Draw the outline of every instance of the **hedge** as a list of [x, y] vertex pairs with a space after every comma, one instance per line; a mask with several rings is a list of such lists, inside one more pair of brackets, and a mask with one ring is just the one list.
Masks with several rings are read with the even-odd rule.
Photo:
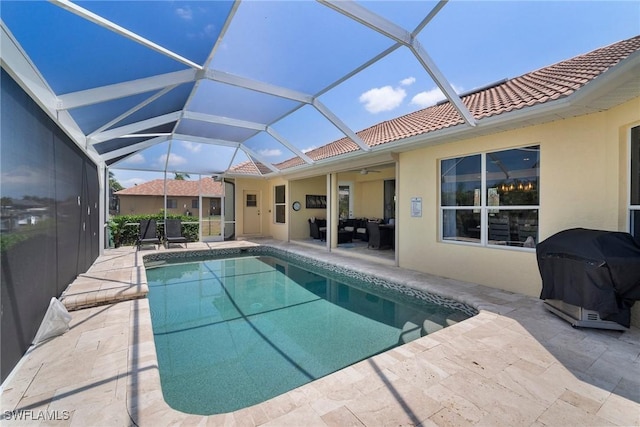
[[[141, 220], [155, 219], [157, 223], [157, 234], [161, 239], [164, 235], [164, 213], [149, 215], [130, 215], [114, 216], [110, 218], [109, 224], [109, 228], [113, 241], [114, 247], [125, 246], [131, 246], [135, 245], [138, 237], [139, 227], [138, 225]], [[180, 219], [182, 222], [182, 235], [186, 237], [190, 242], [194, 241], [198, 241], [199, 231], [199, 223], [197, 217], [181, 215], [167, 215], [167, 219]]]

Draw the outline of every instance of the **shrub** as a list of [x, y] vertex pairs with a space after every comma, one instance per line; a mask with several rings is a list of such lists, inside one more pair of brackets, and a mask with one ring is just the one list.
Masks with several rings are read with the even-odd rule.
[[[130, 215], [115, 216], [110, 218], [109, 226], [115, 247], [135, 245], [138, 237], [140, 220], [153, 219], [157, 221], [157, 234], [161, 239], [164, 235], [164, 213], [158, 213], [160, 214]], [[167, 219], [180, 219], [182, 222], [182, 235], [186, 237], [190, 242], [194, 241], [198, 241], [199, 231], [199, 223], [189, 224], [185, 222], [197, 222], [198, 220], [192, 216], [176, 215], [167, 215]]]

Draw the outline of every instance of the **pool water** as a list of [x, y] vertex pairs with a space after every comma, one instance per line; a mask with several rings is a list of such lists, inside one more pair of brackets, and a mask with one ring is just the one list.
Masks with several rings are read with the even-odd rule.
[[309, 271], [293, 263], [270, 257], [261, 256], [211, 260], [168, 265], [147, 270], [147, 275], [152, 322], [164, 398], [172, 408], [188, 413], [208, 415], [233, 411], [264, 401], [359, 361], [439, 329], [449, 323], [465, 319], [468, 315], [449, 308], [420, 301], [410, 302], [405, 298], [391, 298], [363, 285], [348, 285]]

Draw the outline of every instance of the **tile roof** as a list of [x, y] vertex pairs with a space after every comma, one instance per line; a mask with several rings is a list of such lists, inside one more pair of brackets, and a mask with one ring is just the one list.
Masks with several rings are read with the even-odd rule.
[[[118, 195], [164, 196], [164, 179], [157, 179], [147, 182], [125, 189], [119, 191], [114, 194]], [[177, 180], [167, 179], [167, 196], [190, 196], [197, 197], [200, 193], [200, 188], [199, 181], [183, 180]], [[223, 192], [222, 183], [215, 181], [211, 178], [202, 178], [202, 194], [211, 195], [221, 195]]]
[[262, 163], [257, 161], [253, 162], [249, 160], [238, 164], [232, 167], [233, 172], [238, 174], [257, 175], [264, 175], [272, 172], [273, 171]]
[[[476, 120], [489, 117], [567, 97], [578, 90], [621, 61], [640, 49], [640, 35], [598, 49], [497, 84], [462, 96], [462, 101]], [[403, 116], [379, 123], [356, 133], [364, 142], [371, 147], [462, 124], [463, 120], [450, 102], [447, 101]], [[359, 150], [358, 146], [345, 136], [341, 139], [305, 153], [313, 160], [320, 160]], [[274, 165], [281, 170], [304, 164], [302, 159], [296, 157]], [[250, 173], [258, 173], [254, 167]], [[235, 172], [240, 164], [231, 169]]]

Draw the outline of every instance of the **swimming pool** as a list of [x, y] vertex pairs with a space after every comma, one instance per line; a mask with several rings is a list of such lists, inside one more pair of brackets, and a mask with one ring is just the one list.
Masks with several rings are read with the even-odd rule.
[[159, 268], [148, 268], [149, 301], [163, 393], [166, 401], [173, 408], [184, 412], [204, 415], [228, 412], [258, 403], [357, 362], [468, 317], [470, 313], [451, 307], [433, 304], [365, 281], [347, 277], [333, 271], [322, 271], [312, 265], [303, 266], [295, 260], [256, 254], [228, 258], [201, 260], [167, 264]]

